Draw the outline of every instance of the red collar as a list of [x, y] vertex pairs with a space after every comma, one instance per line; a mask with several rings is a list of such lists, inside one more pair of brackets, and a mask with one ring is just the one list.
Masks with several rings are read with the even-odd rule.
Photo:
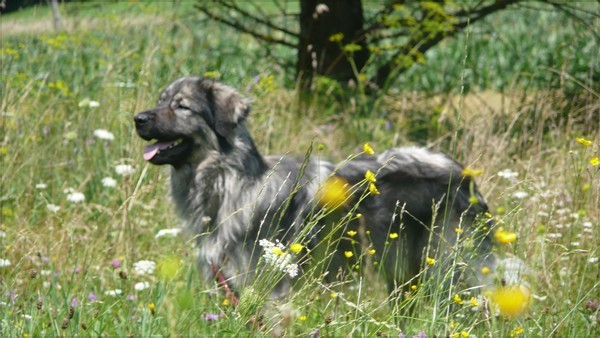
[[211, 266], [214, 274], [218, 283], [223, 289], [224, 290], [227, 297], [227, 298], [231, 300], [236, 307], [239, 301], [239, 300], [235, 295], [229, 286], [226, 280], [221, 272], [219, 267], [211, 261]]

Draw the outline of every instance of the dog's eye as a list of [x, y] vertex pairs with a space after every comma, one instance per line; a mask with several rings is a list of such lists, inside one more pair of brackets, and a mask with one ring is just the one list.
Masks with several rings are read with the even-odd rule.
[[176, 108], [176, 109], [180, 109], [189, 110], [190, 108], [180, 103], [179, 103]]

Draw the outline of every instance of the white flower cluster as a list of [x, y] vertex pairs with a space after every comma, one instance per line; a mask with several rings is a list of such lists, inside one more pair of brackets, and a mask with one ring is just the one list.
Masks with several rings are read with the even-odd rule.
[[103, 129], [96, 129], [95, 131], [94, 129], [93, 135], [98, 138], [103, 140], [112, 141], [114, 140], [114, 134], [107, 130]]
[[170, 229], [163, 229], [159, 230], [155, 237], [156, 238], [165, 237], [163, 236], [173, 237], [177, 236], [182, 230], [183, 229], [177, 228], [174, 228]]
[[120, 164], [116, 166], [115, 167], [115, 172], [120, 176], [128, 176], [134, 173], [136, 171], [135, 170], [131, 165], [125, 164]]
[[519, 175], [519, 173], [511, 170], [512, 169], [505, 169], [497, 173], [498, 176], [506, 179], [510, 179], [517, 178]]
[[102, 185], [107, 188], [113, 188], [115, 187], [117, 183], [116, 180], [111, 177], [104, 177], [101, 181]]
[[82, 193], [77, 191], [72, 188], [68, 188], [64, 190], [64, 193], [67, 194], [67, 198], [66, 196], [67, 201], [74, 203], [80, 203], [84, 201], [85, 201], [85, 195]]
[[273, 243], [266, 239], [259, 240], [259, 245], [263, 247], [264, 251], [263, 257], [265, 261], [270, 265], [287, 274], [293, 278], [297, 276], [299, 271], [298, 265], [292, 262], [292, 257], [289, 253], [285, 252], [285, 246], [277, 241], [278, 242]]
[[120, 289], [116, 289], [114, 290], [108, 290], [104, 292], [105, 295], [112, 296], [117, 296], [122, 294], [122, 290]]
[[143, 260], [136, 262], [133, 264], [133, 268], [135, 273], [140, 275], [149, 274], [153, 274], [153, 273], [156, 268], [156, 263], [153, 261], [146, 260]]
[[139, 282], [135, 284], [134, 285], [134, 289], [137, 291], [141, 291], [150, 288], [150, 286], [149, 282], [145, 281], [143, 282]]

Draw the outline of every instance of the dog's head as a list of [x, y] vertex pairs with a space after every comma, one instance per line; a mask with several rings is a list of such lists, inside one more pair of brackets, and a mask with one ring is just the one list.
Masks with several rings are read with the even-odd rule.
[[155, 165], [168, 164], [176, 166], [194, 159], [202, 160], [211, 151], [221, 152], [232, 146], [236, 130], [249, 114], [249, 102], [231, 87], [209, 80], [196, 77], [183, 77], [172, 82], [162, 93], [155, 108], [142, 112], [134, 116], [135, 125], [138, 135], [146, 141], [157, 140], [144, 148], [144, 158]]

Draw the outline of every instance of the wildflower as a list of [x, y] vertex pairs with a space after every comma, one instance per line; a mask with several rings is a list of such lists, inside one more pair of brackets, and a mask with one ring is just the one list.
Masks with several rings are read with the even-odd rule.
[[[594, 264], [598, 263], [599, 259], [598, 257], [591, 257], [588, 259], [588, 263], [593, 264]], [[1, 263], [0, 265], [1, 267]]]
[[140, 275], [149, 274], [153, 274], [155, 269], [156, 269], [156, 264], [154, 261], [146, 260], [143, 260], [133, 263], [133, 268], [135, 273]]
[[295, 243], [290, 246], [290, 251], [291, 251], [296, 254], [301, 252], [302, 251], [304, 247], [303, 245], [298, 243]]
[[376, 249], [370, 249], [369, 251], [368, 249], [368, 254], [370, 255], [374, 255], [376, 253]]
[[472, 305], [470, 306], [477, 307], [479, 306], [479, 304], [476, 298], [475, 297], [471, 297], [470, 303]]
[[330, 295], [331, 298], [335, 298], [339, 295], [335, 292], [331, 292]]
[[398, 236], [398, 233], [390, 233], [389, 236], [391, 239], [395, 239], [398, 238], [399, 234]]
[[370, 183], [369, 184], [369, 190], [371, 194], [376, 195], [380, 194], [380, 193], [375, 185], [376, 184]]
[[462, 171], [462, 176], [465, 177], [475, 177], [480, 175], [483, 174], [484, 170], [482, 169], [473, 169], [469, 167], [465, 167]]
[[431, 266], [435, 265], [436, 261], [434, 258], [427, 257], [426, 260], [427, 265]]
[[503, 178], [510, 179], [518, 177], [519, 173], [517, 172], [515, 172], [509, 169], [505, 169], [497, 173], [498, 176]]
[[45, 189], [47, 188], [47, 184], [43, 183], [39, 183], [35, 185], [35, 188], [38, 189]]
[[94, 136], [102, 140], [113, 141], [114, 139], [114, 135], [109, 131], [102, 129], [95, 129], [93, 133]]
[[463, 303], [463, 300], [461, 298], [458, 294], [455, 294], [453, 298], [453, 301], [460, 305], [464, 304]]
[[464, 229], [460, 228], [456, 228], [454, 229], [457, 234], [460, 234], [464, 232]]
[[120, 176], [128, 176], [134, 173], [135, 172], [134, 168], [130, 165], [126, 164], [120, 164], [116, 166], [115, 167], [115, 172]]
[[329, 12], [329, 7], [325, 4], [318, 4], [315, 8], [315, 12], [318, 14], [323, 14], [321, 13]]
[[222, 317], [218, 314], [216, 314], [208, 313], [203, 316], [203, 319], [207, 321], [215, 321]]
[[345, 251], [344, 254], [346, 258], [350, 258], [354, 255], [352, 251]]
[[357, 233], [357, 231], [351, 230], [350, 229], [347, 233], [350, 237], [354, 237]]
[[154, 303], [150, 303], [148, 306], [149, 309], [152, 314], [154, 314], [155, 308], [155, 307]]
[[75, 203], [80, 203], [84, 201], [85, 201], [85, 196], [83, 193], [72, 190], [71, 192], [67, 194], [67, 201]]
[[363, 147], [363, 149], [366, 154], [373, 155], [374, 153], [374, 151], [371, 146], [367, 143], [365, 143]]
[[334, 34], [329, 37], [329, 41], [334, 42], [341, 42], [343, 40], [344, 36], [344, 34], [340, 32], [341, 33], [338, 33]]
[[88, 300], [91, 302], [94, 302], [98, 300], [98, 299], [94, 292], [90, 292], [88, 296]]
[[329, 207], [335, 209], [342, 205], [349, 198], [350, 194], [349, 185], [346, 180], [338, 176], [334, 176], [327, 179], [323, 184], [321, 190], [321, 195], [319, 201], [321, 205]]
[[297, 276], [299, 271], [298, 265], [292, 262], [292, 256], [284, 252], [285, 248], [281, 243], [277, 242], [273, 243], [265, 239], [259, 240], [259, 245], [263, 247], [264, 251], [263, 257], [266, 263], [287, 274], [293, 278]]
[[367, 170], [365, 174], [365, 176], [366, 180], [372, 183], [375, 183], [376, 181], [375, 175], [372, 171], [368, 170]]
[[150, 288], [150, 286], [149, 282], [148, 282], [144, 281], [146, 282], [141, 282], [134, 284], [134, 289], [137, 291], [141, 291]]
[[522, 327], [516, 327], [513, 331], [512, 329], [511, 336], [514, 336], [512, 337], [523, 334], [524, 331]]
[[526, 192], [520, 191], [516, 191], [518, 192], [513, 193], [513, 197], [518, 199], [522, 199], [526, 198], [529, 194]]
[[114, 290], [108, 290], [104, 292], [105, 295], [112, 296], [117, 296], [122, 294], [122, 290], [120, 289], [116, 289]]
[[306, 321], [307, 320], [307, 316], [303, 315], [302, 314], [299, 318], [300, 321]]
[[411, 290], [416, 291], [418, 287], [416, 285], [412, 285], [411, 288]]
[[3, 267], [7, 267], [11, 265], [11, 262], [7, 259], [0, 259], [0, 268]]
[[223, 301], [223, 305], [226, 306], [228, 306], [230, 304], [229, 299], [225, 298]]
[[586, 147], [588, 147], [592, 145], [593, 143], [591, 141], [584, 138], [576, 137], [576, 142], [577, 142], [582, 145]]
[[524, 313], [527, 308], [529, 301], [529, 290], [523, 286], [516, 286], [501, 287], [492, 292], [491, 300], [497, 308], [502, 316], [507, 317], [514, 317]]
[[484, 275], [486, 275], [490, 273], [490, 268], [486, 266], [485, 266], [481, 268], [481, 273]]
[[170, 229], [163, 229], [159, 230], [157, 234], [156, 233], [155, 238], [158, 238], [166, 236], [173, 237], [177, 236], [182, 230], [183, 229], [177, 228], [172, 228]]
[[589, 161], [589, 162], [592, 166], [596, 166], [600, 165], [600, 158], [598, 157], [592, 157]]
[[111, 177], [106, 177], [102, 179], [101, 182], [104, 187], [110, 188], [114, 188], [116, 185], [116, 180]]
[[513, 242], [516, 241], [517, 237], [516, 233], [510, 232], [505, 230], [501, 227], [496, 231], [495, 236], [496, 240], [500, 243], [504, 244], [508, 244]]
[[111, 261], [111, 266], [114, 268], [119, 268], [121, 265], [121, 261], [119, 259], [115, 259]]
[[60, 209], [60, 207], [56, 205], [52, 204], [49, 204], [46, 206], [49, 211], [53, 213], [57, 213]]
[[4, 231], [0, 230], [0, 238], [5, 238], [6, 237], [6, 233]]
[[468, 200], [470, 204], [471, 204], [475, 205], [479, 203], [479, 198], [478, 200], [477, 196], [471, 195]]

